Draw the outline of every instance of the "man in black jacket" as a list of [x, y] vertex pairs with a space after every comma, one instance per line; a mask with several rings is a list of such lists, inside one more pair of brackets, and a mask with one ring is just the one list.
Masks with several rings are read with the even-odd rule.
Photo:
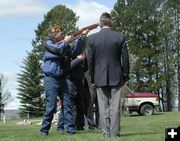
[[121, 94], [121, 88], [128, 79], [129, 75], [129, 57], [124, 34], [120, 32], [111, 31], [112, 23], [110, 14], [105, 12], [101, 15], [100, 20], [100, 24], [101, 30], [97, 33], [93, 34], [88, 37], [88, 46], [89, 44], [88, 53], [88, 67], [91, 77], [91, 83], [97, 85], [97, 92], [99, 108], [100, 116], [100, 125], [103, 132], [104, 136], [120, 136], [120, 108], [121, 102], [120, 104]]
[[[71, 59], [70, 68], [67, 77], [66, 76], [66, 81], [68, 85], [69, 95], [68, 100], [70, 104], [71, 102], [72, 107], [76, 106], [75, 124], [76, 130], [84, 130], [85, 123], [84, 114], [85, 114], [84, 107], [83, 96], [84, 98], [83, 89], [83, 83], [82, 83], [84, 76], [84, 72], [87, 71], [87, 65], [86, 56], [83, 52], [83, 51], [85, 48], [85, 40], [86, 36], [89, 31], [88, 30], [84, 30], [81, 36], [79, 36], [76, 40], [78, 39], [79, 42], [72, 42], [71, 46], [73, 46], [70, 50], [70, 61]], [[59, 132], [62, 132], [64, 129], [64, 125], [65, 121], [64, 118], [66, 115], [61, 114], [63, 110], [63, 107], [62, 110], [60, 114], [59, 121], [57, 124], [57, 128]]]

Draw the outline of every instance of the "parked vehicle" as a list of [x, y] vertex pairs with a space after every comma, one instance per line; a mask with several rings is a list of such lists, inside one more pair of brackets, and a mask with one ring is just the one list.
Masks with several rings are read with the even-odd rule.
[[129, 94], [125, 96], [124, 101], [125, 99], [124, 103], [126, 106], [129, 112], [129, 113], [136, 112], [141, 115], [153, 115], [155, 110], [158, 111], [159, 111], [160, 105], [160, 99], [158, 95], [153, 93], [147, 92], [129, 92]]

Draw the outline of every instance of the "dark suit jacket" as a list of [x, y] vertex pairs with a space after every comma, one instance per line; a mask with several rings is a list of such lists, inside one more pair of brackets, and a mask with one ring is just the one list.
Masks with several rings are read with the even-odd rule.
[[66, 77], [72, 80], [78, 81], [82, 82], [84, 77], [84, 72], [86, 72], [88, 68], [87, 67], [87, 60], [85, 59], [86, 60], [81, 60], [77, 58], [71, 61], [71, 62], [69, 75]]
[[95, 83], [98, 87], [109, 86], [116, 86], [123, 85], [126, 80], [128, 79], [129, 73], [129, 60], [128, 51], [126, 45], [124, 33], [112, 31], [110, 28], [103, 28], [98, 32], [94, 34], [93, 34], [88, 37], [88, 66], [89, 72], [91, 76], [91, 83]]

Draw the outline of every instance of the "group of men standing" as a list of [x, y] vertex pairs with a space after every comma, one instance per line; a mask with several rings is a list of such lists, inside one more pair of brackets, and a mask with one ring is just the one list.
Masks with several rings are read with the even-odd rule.
[[[121, 89], [124, 84], [129, 78], [129, 62], [128, 51], [126, 46], [126, 42], [124, 34], [120, 32], [116, 32], [111, 29], [112, 25], [111, 15], [105, 11], [100, 17], [99, 25], [101, 29], [100, 31], [86, 37], [89, 31], [88, 30], [84, 30], [81, 35], [72, 42], [72, 36], [70, 35], [65, 36], [63, 33], [61, 28], [57, 26], [51, 28], [49, 32], [51, 37], [47, 41], [45, 47], [43, 71], [45, 76], [44, 78], [46, 106], [41, 129], [40, 130], [41, 136], [48, 136], [54, 113], [56, 112], [57, 104], [57, 97], [59, 96], [62, 101], [62, 106], [57, 125], [57, 131], [61, 134], [65, 129], [68, 134], [75, 134], [77, 130], [83, 130], [84, 122], [84, 115], [88, 118], [89, 127], [98, 127], [91, 118], [92, 108], [92, 101], [93, 103], [97, 96], [96, 106], [98, 103], [99, 113], [98, 111], [100, 124], [99, 125], [102, 130], [103, 135], [106, 137], [112, 137], [110, 136], [119, 137], [120, 135], [120, 121]], [[86, 93], [85, 84], [89, 87], [90, 97], [87, 97]], [[73, 108], [74, 104], [76, 107], [76, 116], [74, 121]], [[85, 40], [87, 37], [87, 49], [84, 53], [85, 45]], [[89, 100], [90, 104], [84, 101], [85, 99]]]

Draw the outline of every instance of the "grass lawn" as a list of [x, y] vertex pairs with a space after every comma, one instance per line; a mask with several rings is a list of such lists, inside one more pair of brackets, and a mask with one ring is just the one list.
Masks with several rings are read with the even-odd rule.
[[156, 113], [155, 115], [151, 116], [138, 116], [122, 117], [121, 122], [121, 137], [119, 138], [104, 138], [102, 135], [100, 130], [88, 130], [79, 132], [75, 135], [68, 136], [66, 133], [58, 134], [54, 125], [50, 131], [50, 134], [46, 137], [41, 137], [39, 134], [40, 125], [36, 125], [37, 121], [32, 121], [32, 125], [16, 125], [16, 121], [9, 121], [4, 125], [2, 121], [0, 123], [0, 141], [105, 141], [103, 140], [110, 141], [114, 141], [118, 140], [123, 141], [164, 141], [165, 139], [165, 127], [168, 126], [180, 126], [180, 112], [168, 112], [166, 113]]

